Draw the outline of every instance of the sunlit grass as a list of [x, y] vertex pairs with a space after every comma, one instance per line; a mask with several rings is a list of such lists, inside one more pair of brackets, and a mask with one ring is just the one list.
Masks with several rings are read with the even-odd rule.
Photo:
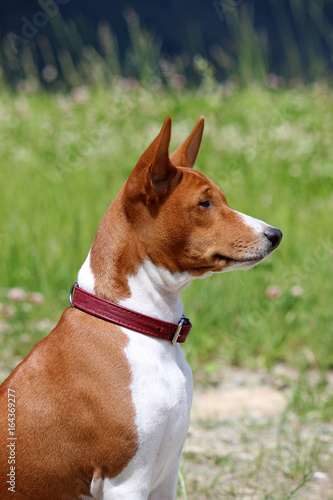
[[[285, 233], [280, 248], [264, 263], [250, 271], [232, 273], [195, 282], [184, 294], [185, 311], [195, 326], [183, 349], [193, 366], [212, 358], [238, 364], [269, 367], [276, 361], [287, 361], [305, 369], [310, 366], [326, 369], [333, 366], [332, 258], [333, 250], [332, 221], [333, 199], [333, 93], [323, 86], [274, 91], [256, 87], [231, 92], [229, 87], [169, 93], [141, 88], [122, 88], [121, 83], [107, 90], [78, 89], [72, 96], [39, 94], [10, 96], [4, 93], [0, 95], [0, 165], [1, 173], [0, 196], [0, 284], [4, 296], [9, 288], [19, 286], [28, 291], [41, 291], [45, 296], [45, 303], [30, 316], [26, 313], [3, 321], [11, 324], [11, 332], [0, 333], [3, 345], [9, 347], [13, 357], [25, 355], [34, 343], [46, 333], [35, 330], [33, 322], [47, 317], [55, 322], [68, 303], [68, 291], [90, 247], [100, 219], [146, 147], [154, 139], [167, 113], [173, 117], [172, 148], [177, 147], [190, 131], [200, 115], [206, 116], [206, 129], [197, 168], [212, 178], [225, 192], [231, 206], [280, 228]], [[279, 288], [275, 299], [265, 292], [271, 284]], [[20, 336], [27, 327], [30, 333], [21, 343]]]

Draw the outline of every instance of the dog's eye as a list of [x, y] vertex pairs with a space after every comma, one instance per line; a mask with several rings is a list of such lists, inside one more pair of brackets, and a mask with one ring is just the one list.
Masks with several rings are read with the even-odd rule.
[[201, 206], [205, 208], [209, 208], [211, 205], [210, 201], [209, 200], [205, 200], [205, 201], [199, 203], [198, 205]]

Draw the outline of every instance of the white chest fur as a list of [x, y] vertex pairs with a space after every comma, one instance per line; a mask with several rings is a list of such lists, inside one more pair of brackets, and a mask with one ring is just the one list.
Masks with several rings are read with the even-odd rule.
[[133, 402], [136, 410], [136, 424], [138, 435], [138, 449], [134, 457], [121, 474], [114, 478], [94, 481], [91, 486], [91, 492], [94, 498], [106, 500], [174, 500], [176, 496], [179, 462], [189, 425], [193, 389], [191, 369], [185, 360], [183, 353], [179, 345], [174, 346], [168, 342], [141, 335], [127, 329], [123, 329], [130, 339], [125, 351], [132, 370], [132, 382], [131, 386]]
[[133, 400], [136, 410], [136, 421], [139, 437], [139, 449], [133, 461], [136, 468], [145, 463], [148, 468], [144, 474], [150, 476], [151, 492], [160, 486], [166, 481], [175, 481], [174, 474], [174, 469], [178, 467], [179, 460], [188, 429], [192, 399], [192, 374], [179, 345], [173, 345], [165, 341], [139, 336], [130, 331], [126, 331], [130, 339], [126, 352], [132, 371], [133, 380], [132, 385]]
[[[157, 499], [174, 499], [176, 494], [179, 461], [189, 425], [193, 387], [191, 370], [186, 361], [181, 348], [178, 344], [174, 345], [167, 341], [159, 340], [124, 329], [129, 338], [126, 354], [132, 371], [132, 396], [136, 411], [136, 423], [139, 440], [139, 447], [136, 455], [123, 474], [130, 482], [136, 479], [136, 490], [150, 489], [141, 492], [143, 498], [154, 498], [154, 493]], [[135, 276], [130, 277], [128, 281], [132, 297], [121, 302], [122, 305], [142, 313], [175, 323], [179, 321], [183, 312], [183, 307], [179, 293], [191, 282], [192, 277], [186, 273], [173, 274], [146, 261]]]

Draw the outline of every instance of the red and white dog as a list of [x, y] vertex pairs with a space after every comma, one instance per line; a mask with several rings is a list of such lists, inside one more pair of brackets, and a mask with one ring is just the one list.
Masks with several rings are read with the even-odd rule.
[[[247, 269], [257, 264], [279, 245], [282, 235], [281, 231], [229, 207], [224, 194], [213, 182], [193, 168], [201, 142], [204, 120], [200, 119], [188, 139], [169, 157], [168, 151], [171, 131], [171, 119], [167, 117], [159, 134], [143, 155], [117, 197], [105, 213], [88, 256], [78, 275], [78, 282], [71, 294], [72, 307], [65, 310], [53, 331], [38, 343], [0, 387], [0, 498], [22, 500], [63, 500], [86, 498], [109, 500], [173, 500], [176, 496], [179, 462], [189, 424], [192, 395], [192, 373], [178, 344], [185, 340], [191, 325], [184, 316], [180, 294], [195, 278], [236, 269]], [[8, 411], [9, 395], [15, 395], [15, 442], [8, 434], [8, 418], [14, 415]], [[14, 469], [10, 469], [8, 442], [15, 448]], [[16, 486], [10, 487], [14, 472]]]

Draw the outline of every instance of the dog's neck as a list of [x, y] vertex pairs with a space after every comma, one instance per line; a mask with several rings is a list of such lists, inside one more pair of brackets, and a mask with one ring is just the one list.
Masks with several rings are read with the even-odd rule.
[[[130, 292], [127, 297], [116, 297], [115, 291], [110, 290], [110, 296], [112, 296], [112, 300], [123, 306], [140, 313], [166, 321], [176, 323], [179, 321], [183, 313], [183, 305], [180, 296], [181, 292], [190, 284], [193, 278], [189, 273], [172, 273], [165, 269], [157, 267], [148, 260], [147, 260], [140, 265], [136, 274], [127, 276], [127, 285]], [[95, 294], [96, 293], [96, 280], [91, 265], [91, 251], [88, 255], [78, 274], [78, 280], [79, 286], [85, 290]]]
[[92, 248], [78, 274], [78, 282], [80, 287], [87, 291], [140, 313], [170, 322], [178, 323], [183, 313], [183, 305], [179, 295], [189, 285], [194, 277], [189, 272], [171, 272], [165, 268], [152, 263], [141, 247], [140, 242], [140, 234], [133, 234], [133, 229], [129, 227], [119, 210], [117, 201], [111, 205], [105, 215], [97, 232]]
[[128, 282], [131, 293], [130, 297], [121, 301], [121, 305], [152, 317], [175, 323], [178, 323], [183, 313], [183, 305], [179, 294], [189, 285], [193, 278], [189, 273], [171, 273], [167, 270], [156, 266], [149, 261], [145, 261], [140, 267], [136, 274], [128, 278]]

